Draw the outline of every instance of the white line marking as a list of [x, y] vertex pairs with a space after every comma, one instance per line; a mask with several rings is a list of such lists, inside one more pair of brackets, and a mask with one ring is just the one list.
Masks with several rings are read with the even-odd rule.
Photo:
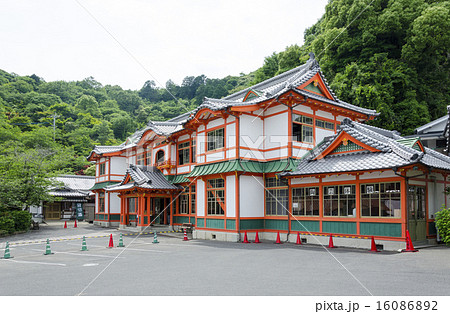
[[5, 259], [8, 261], [14, 262], [16, 263], [20, 263], [37, 264], [47, 265], [62, 266], [66, 266], [66, 264], [56, 263], [37, 262], [29, 261], [22, 261], [10, 259]]

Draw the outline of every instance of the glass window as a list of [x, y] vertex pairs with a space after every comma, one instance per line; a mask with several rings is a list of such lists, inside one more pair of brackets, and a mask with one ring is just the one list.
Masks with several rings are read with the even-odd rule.
[[266, 178], [266, 183], [265, 181], [266, 187], [265, 197], [266, 211], [266, 215], [277, 215], [279, 216], [288, 214], [288, 191], [287, 184], [284, 180], [278, 179], [274, 177], [269, 177], [271, 178]]
[[313, 118], [301, 115], [295, 114], [293, 114], [293, 137], [295, 141], [311, 143], [313, 142]]
[[318, 127], [334, 131], [334, 123], [333, 123], [318, 119], [316, 119], [315, 125]]
[[400, 182], [390, 182], [388, 183], [381, 183], [361, 184], [361, 216], [366, 217], [395, 217], [397, 218], [401, 216]]
[[356, 215], [356, 190], [355, 185], [342, 185], [338, 186], [325, 186], [323, 189], [324, 213], [324, 216], [338, 216], [343, 217]]
[[137, 165], [142, 165], [142, 167], [145, 163], [145, 160], [146, 156], [145, 152], [142, 153], [137, 155]]
[[190, 146], [190, 142], [188, 141], [189, 142], [185, 142], [178, 145], [178, 159], [179, 165], [183, 165], [189, 163], [190, 163], [190, 153], [191, 151]]
[[310, 216], [319, 216], [319, 187], [304, 187], [302, 188], [292, 188], [292, 211], [293, 215]]
[[144, 154], [146, 154], [146, 165], [150, 165], [148, 166], [152, 165], [152, 151], [150, 151], [152, 150], [148, 151]]
[[425, 219], [426, 207], [425, 200], [426, 202], [425, 195], [425, 188], [421, 186], [408, 186], [408, 205], [409, 209], [408, 211], [409, 219]]
[[137, 204], [136, 199], [135, 197], [132, 197], [128, 198], [128, 212], [131, 213], [136, 213], [137, 211], [136, 206]]
[[224, 147], [224, 130], [222, 127], [221, 129], [217, 129], [207, 133], [207, 151], [218, 149]]
[[104, 192], [100, 192], [99, 195], [99, 202], [98, 211], [101, 212], [105, 212], [105, 194]]
[[[190, 185], [192, 186], [185, 186], [183, 191], [179, 198], [179, 214], [195, 214], [196, 205], [195, 200], [195, 185]], [[190, 208], [190, 213], [189, 211]]]
[[224, 179], [212, 179], [207, 181], [207, 211], [208, 215], [225, 215], [225, 200]]
[[99, 166], [99, 175], [104, 175], [105, 173], [106, 167], [106, 163], [101, 163]]
[[156, 157], [157, 163], [161, 163], [164, 162], [164, 152], [163, 150], [159, 150], [157, 153]]

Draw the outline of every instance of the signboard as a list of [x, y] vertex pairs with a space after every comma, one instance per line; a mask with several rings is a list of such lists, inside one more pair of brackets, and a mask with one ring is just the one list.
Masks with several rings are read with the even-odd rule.
[[82, 203], [76, 203], [76, 219], [79, 220], [83, 220], [84, 218], [84, 214], [83, 210]]

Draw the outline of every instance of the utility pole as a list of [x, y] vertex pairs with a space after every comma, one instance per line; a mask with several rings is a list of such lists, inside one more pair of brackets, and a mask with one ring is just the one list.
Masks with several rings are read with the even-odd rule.
[[56, 122], [56, 118], [61, 116], [57, 115], [55, 114], [57, 113], [53, 113], [53, 115], [51, 116], [53, 119], [53, 126], [54, 140], [55, 143], [55, 134]]

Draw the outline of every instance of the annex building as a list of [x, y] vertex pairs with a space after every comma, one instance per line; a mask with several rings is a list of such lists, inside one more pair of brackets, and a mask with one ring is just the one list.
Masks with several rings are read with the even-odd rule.
[[95, 224], [104, 226], [137, 227], [142, 230], [151, 224], [172, 225], [175, 229], [188, 222], [194, 226], [193, 238], [236, 241], [242, 240], [245, 231], [251, 239], [257, 230], [260, 239], [274, 240], [279, 232], [283, 241], [295, 242], [298, 231], [305, 242], [327, 242], [329, 233], [336, 236], [335, 245], [358, 247], [370, 247], [371, 236], [388, 251], [405, 248], [406, 229], [410, 232], [413, 241], [435, 241], [434, 213], [449, 202], [444, 192], [447, 186], [450, 169], [450, 158], [423, 146], [419, 138], [407, 139], [394, 132], [369, 126], [364, 122], [377, 118], [377, 112], [350, 104], [338, 99], [328, 85], [312, 53], [310, 59], [303, 65], [222, 99], [205, 98], [204, 102], [194, 110], [167, 121], [150, 121], [144, 129], [138, 131], [119, 146], [96, 146], [87, 159], [97, 163], [95, 183], [91, 190], [96, 194]]

